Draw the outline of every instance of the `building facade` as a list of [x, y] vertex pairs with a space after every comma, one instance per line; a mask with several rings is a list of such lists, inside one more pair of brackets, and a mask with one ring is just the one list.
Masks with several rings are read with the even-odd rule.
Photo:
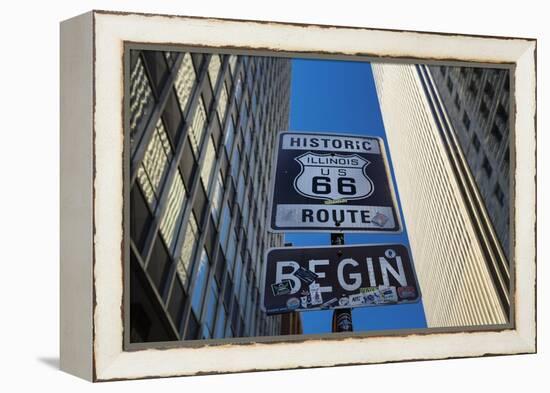
[[129, 227], [130, 265], [130, 342], [147, 342], [274, 335], [299, 333], [300, 326], [292, 319], [286, 327], [280, 316], [266, 316], [260, 309], [260, 289], [265, 250], [269, 247], [282, 245], [282, 236], [268, 233], [266, 229], [269, 184], [275, 140], [278, 131], [288, 129], [291, 67], [290, 60], [281, 58], [140, 50], [131, 50], [127, 61], [128, 75], [127, 157], [130, 163], [127, 175], [128, 194], [127, 213]]
[[509, 145], [510, 135], [509, 118], [510, 96], [509, 71], [504, 69], [448, 66], [429, 66], [431, 74], [458, 139], [486, 206], [487, 211], [506, 256], [510, 256], [509, 236], [510, 170], [510, 156]]
[[428, 327], [443, 327], [476, 326], [508, 323], [510, 309], [510, 289], [509, 266], [489, 218], [481, 195], [450, 118], [454, 114], [447, 111], [435, 85], [431, 70], [424, 65], [372, 63], [376, 87], [406, 223], [415, 266], [421, 288]]

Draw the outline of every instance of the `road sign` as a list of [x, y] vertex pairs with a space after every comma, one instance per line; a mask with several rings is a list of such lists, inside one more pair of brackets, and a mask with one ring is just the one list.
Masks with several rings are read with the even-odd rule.
[[275, 232], [310, 231], [334, 232], [339, 231], [370, 232], [397, 232], [401, 230], [397, 206], [387, 162], [383, 140], [379, 138], [351, 135], [297, 132], [280, 132], [277, 143], [278, 152], [274, 168], [270, 214], [270, 229]]
[[267, 251], [264, 277], [262, 306], [268, 314], [275, 314], [296, 311], [348, 308], [409, 303], [417, 302], [420, 298], [420, 293], [411, 259], [407, 247], [399, 244], [387, 245], [357, 245], [314, 247], [294, 247], [274, 248]]

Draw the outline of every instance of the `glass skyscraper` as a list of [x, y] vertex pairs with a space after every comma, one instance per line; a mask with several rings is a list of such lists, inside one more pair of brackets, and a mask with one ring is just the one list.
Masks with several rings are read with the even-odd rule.
[[[423, 301], [428, 327], [456, 327], [506, 324], [510, 319], [510, 310], [512, 299], [510, 279], [511, 268], [499, 241], [500, 221], [491, 222], [490, 208], [498, 204], [504, 212], [500, 218], [508, 223], [507, 180], [496, 183], [489, 168], [485, 169], [481, 153], [472, 161], [473, 151], [501, 151], [499, 165], [491, 157], [490, 166], [495, 169], [506, 166], [508, 133], [506, 109], [499, 109], [497, 104], [486, 110], [499, 126], [498, 131], [481, 127], [473, 110], [487, 100], [479, 92], [493, 90], [493, 95], [505, 90], [507, 74], [504, 70], [477, 71], [473, 68], [454, 67], [454, 71], [442, 69], [453, 74], [451, 82], [445, 82], [445, 89], [459, 88], [456, 78], [460, 74], [464, 82], [457, 101], [446, 99], [444, 91], [436, 82], [443, 72], [439, 69], [424, 65], [372, 63], [373, 72], [399, 191], [415, 265], [423, 295]], [[490, 78], [496, 84], [487, 87], [486, 81]], [[502, 195], [495, 191], [496, 184], [500, 184]], [[502, 144], [497, 147], [492, 144], [499, 139]], [[507, 107], [507, 98], [501, 101], [502, 106]], [[468, 132], [460, 130], [460, 126], [469, 128]], [[480, 139], [473, 143], [475, 134]]]
[[292, 315], [283, 322], [280, 316], [266, 316], [259, 308], [264, 253], [268, 247], [282, 245], [282, 235], [267, 233], [266, 226], [269, 185], [275, 138], [278, 132], [288, 129], [291, 67], [290, 59], [226, 54], [130, 50], [127, 75], [129, 106], [126, 116], [129, 183], [128, 223], [130, 231], [130, 342], [150, 342], [288, 334], [295, 334], [301, 331], [298, 315]]
[[510, 73], [506, 69], [448, 66], [430, 66], [431, 73], [458, 139], [483, 199], [487, 210], [505, 254], [510, 257], [509, 235], [510, 197], [510, 150], [509, 146], [510, 136], [509, 118], [510, 96]]

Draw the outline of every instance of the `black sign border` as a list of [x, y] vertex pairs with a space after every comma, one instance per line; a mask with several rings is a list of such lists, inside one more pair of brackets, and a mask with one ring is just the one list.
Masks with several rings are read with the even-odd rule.
[[[380, 136], [375, 136], [352, 134], [344, 134], [323, 132], [303, 131], [280, 131], [277, 135], [275, 144], [276, 152], [272, 161], [271, 178], [269, 189], [270, 195], [268, 206], [268, 223], [267, 231], [274, 233], [359, 233], [384, 234], [398, 234], [403, 232], [403, 226], [400, 205], [398, 201], [392, 176], [390, 170], [385, 141]], [[324, 229], [305, 227], [289, 229], [273, 228], [275, 227], [273, 212], [275, 199], [274, 197], [279, 148], [283, 134], [320, 135], [327, 136], [346, 137], [370, 139], [376, 139], [378, 142], [387, 177], [397, 225], [397, 229], [393, 230], [368, 229], [352, 228], [341, 228], [337, 227]], [[313, 204], [316, 206], [322, 204]]]
[[[365, 308], [385, 306], [391, 306], [409, 304], [416, 304], [422, 300], [422, 293], [416, 270], [414, 261], [410, 246], [408, 245], [396, 242], [390, 243], [379, 243], [357, 244], [334, 245], [312, 246], [300, 246], [278, 247], [271, 247], [266, 250], [264, 254], [264, 271], [262, 275], [261, 286], [261, 299], [260, 308], [262, 312], [269, 316], [272, 315], [279, 315], [295, 311], [297, 312], [320, 311], [330, 311], [335, 309], [352, 308]], [[267, 271], [268, 256], [270, 252], [277, 250], [287, 250], [298, 249], [302, 250], [313, 249], [357, 248], [359, 247], [382, 246], [391, 246], [394, 245], [399, 245], [406, 248], [410, 260], [412, 273], [415, 280], [418, 293], [418, 297], [414, 300], [406, 300], [396, 303], [389, 303], [375, 304], [352, 306], [348, 305], [342, 306], [339, 305], [334, 307], [326, 308], [317, 308], [288, 310], [287, 312], [269, 313], [265, 307], [265, 286]]]

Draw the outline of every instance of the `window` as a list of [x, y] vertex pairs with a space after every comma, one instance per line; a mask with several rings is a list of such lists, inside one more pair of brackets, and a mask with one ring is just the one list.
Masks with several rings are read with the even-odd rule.
[[212, 91], [215, 91], [215, 88], [219, 74], [221, 63], [220, 56], [218, 55], [212, 55], [208, 66], [208, 73], [211, 85]]
[[223, 186], [223, 180], [222, 175], [220, 170], [215, 178], [214, 191], [212, 197], [212, 208], [211, 213], [215, 223], [217, 225], [219, 221], [219, 213], [221, 206], [223, 198], [224, 187]]
[[506, 122], [508, 119], [508, 115], [507, 111], [503, 105], [499, 103], [498, 107], [497, 108], [497, 115], [500, 120], [504, 122]]
[[209, 331], [212, 332], [213, 330], [216, 312], [218, 301], [218, 287], [215, 280], [211, 280], [206, 303], [206, 312], [205, 323]]
[[177, 265], [177, 272], [185, 288], [187, 288], [188, 284], [188, 276], [191, 264], [194, 254], [196, 242], [198, 238], [198, 231], [197, 224], [195, 218], [192, 213], [189, 218], [187, 226], [184, 240], [179, 261]]
[[242, 258], [240, 253], [238, 253], [235, 266], [235, 271], [234, 275], [235, 279], [235, 294], [238, 295], [239, 293], [242, 281], [243, 273], [243, 263]]
[[483, 162], [482, 166], [486, 173], [487, 177], [491, 177], [492, 173], [492, 167], [489, 162], [487, 157], [485, 157], [483, 161]]
[[229, 63], [231, 74], [234, 75], [236, 68], [238, 59], [236, 55], [231, 55], [229, 58]]
[[245, 306], [247, 301], [247, 297], [246, 297], [248, 290], [248, 282], [245, 274], [242, 274], [241, 279], [240, 277], [241, 282], [240, 289], [239, 298], [239, 302], [241, 306], [241, 307], [245, 308]]
[[174, 282], [170, 299], [168, 306], [168, 310], [176, 327], [179, 327], [183, 312], [183, 307], [185, 300], [185, 294], [183, 290], [182, 285], [179, 279], [176, 279]]
[[160, 231], [171, 252], [174, 252], [175, 243], [179, 227], [180, 227], [184, 205], [186, 198], [186, 193], [180, 173], [177, 171], [170, 187], [167, 202], [167, 207], [160, 223]]
[[137, 175], [137, 179], [142, 189], [147, 201], [153, 210], [156, 208], [161, 184], [165, 174], [169, 161], [172, 157], [172, 150], [165, 129], [161, 120], [159, 119], [155, 130], [145, 152], [141, 165], [138, 169]]
[[491, 83], [490, 82], [486, 82], [484, 90], [484, 92], [491, 100], [494, 96], [494, 89]]
[[151, 113], [154, 106], [154, 99], [151, 86], [146, 74], [145, 69], [141, 58], [139, 56], [130, 76], [130, 143], [132, 147], [139, 141], [139, 137]]
[[247, 225], [249, 217], [250, 208], [250, 204], [248, 196], [245, 199], [243, 206], [243, 227]]
[[245, 194], [245, 179], [244, 174], [240, 177], [237, 189], [237, 202], [239, 206], [242, 206]]
[[502, 190], [498, 184], [496, 184], [495, 187], [494, 191], [494, 195], [500, 205], [503, 206], [504, 204], [504, 194], [502, 191]]
[[460, 99], [458, 93], [455, 96], [454, 103], [457, 110], [460, 110], [461, 104]]
[[480, 148], [480, 142], [476, 134], [474, 132], [472, 139], [472, 144], [475, 150], [478, 152]]
[[224, 83], [222, 88], [221, 91], [219, 100], [216, 109], [220, 124], [223, 124], [228, 104], [228, 96], [226, 84]]
[[258, 100], [257, 97], [257, 93], [254, 93], [252, 97], [252, 114], [255, 115], [256, 113]]
[[186, 108], [190, 97], [193, 86], [195, 83], [196, 77], [195, 72], [193, 67], [191, 55], [189, 53], [185, 53], [182, 63], [178, 71], [174, 85], [182, 113], [185, 113]]
[[463, 115], [462, 122], [466, 130], [469, 130], [470, 126], [470, 120], [466, 112]]
[[234, 152], [231, 161], [231, 174], [235, 182], [238, 178], [239, 171], [240, 157], [241, 152], [239, 147], [237, 147]]
[[478, 92], [478, 89], [474, 81], [471, 81], [468, 87], [468, 91], [474, 96], [477, 96]]
[[227, 275], [226, 276], [226, 281], [223, 298], [224, 307], [228, 310], [230, 310], [231, 301], [231, 297], [233, 292], [233, 283], [229, 274]]
[[231, 212], [229, 208], [228, 202], [226, 202], [223, 209], [221, 221], [220, 236], [220, 243], [225, 253], [227, 249], [227, 240], [229, 233], [229, 226], [231, 222]]
[[241, 105], [241, 108], [239, 116], [239, 123], [242, 127], [246, 127], [248, 122], [248, 106], [247, 101], [243, 101], [245, 102]]
[[227, 316], [226, 311], [224, 306], [222, 305], [219, 309], [217, 314], [216, 323], [216, 327], [214, 333], [214, 338], [223, 338], [224, 336], [225, 327], [225, 323]]
[[495, 123], [491, 129], [491, 134], [499, 144], [501, 142], [503, 138], [502, 133], [500, 130], [500, 129], [496, 123]]
[[193, 340], [198, 338], [199, 330], [199, 323], [196, 316], [192, 311], [190, 314], [185, 340]]
[[154, 283], [159, 293], [162, 294], [168, 273], [171, 264], [171, 260], [167, 251], [160, 237], [157, 237], [151, 253], [150, 259], [147, 265], [147, 271], [151, 279]]
[[243, 88], [242, 85], [242, 77], [240, 72], [238, 76], [237, 76], [235, 88], [235, 98], [237, 105], [239, 105], [242, 95]]
[[485, 120], [487, 118], [489, 114], [489, 110], [487, 106], [483, 100], [482, 99], [480, 106], [480, 112]]
[[449, 75], [449, 78], [447, 80], [447, 87], [450, 93], [452, 93], [453, 89], [453, 83]]
[[195, 156], [198, 156], [198, 152], [200, 148], [205, 129], [206, 117], [206, 113], [204, 105], [202, 98], [201, 98], [197, 106], [196, 110], [190, 129], [190, 137], [191, 143]]
[[[234, 230], [232, 230], [230, 236], [229, 241], [227, 247], [227, 267], [229, 271], [232, 271], [235, 260], [235, 257], [237, 242], [236, 234]], [[239, 277], [235, 275], [234, 277]]]
[[226, 128], [224, 143], [226, 151], [228, 156], [230, 156], [233, 143], [234, 139], [234, 124], [233, 119], [231, 116], [230, 118], [227, 125], [227, 130]]
[[201, 253], [196, 280], [192, 295], [191, 304], [193, 310], [199, 317], [201, 314], [205, 286], [208, 277], [209, 267], [209, 262], [207, 254], [205, 249], [203, 248]]
[[135, 186], [131, 190], [130, 214], [131, 218], [130, 223], [131, 226], [130, 231], [132, 240], [140, 250], [143, 248], [153, 217], [149, 210], [139, 187]]
[[210, 186], [210, 178], [212, 170], [215, 160], [216, 152], [214, 144], [212, 138], [209, 138], [209, 142], [206, 151], [203, 165], [201, 171], [201, 179], [203, 183], [206, 193], [208, 193]]

